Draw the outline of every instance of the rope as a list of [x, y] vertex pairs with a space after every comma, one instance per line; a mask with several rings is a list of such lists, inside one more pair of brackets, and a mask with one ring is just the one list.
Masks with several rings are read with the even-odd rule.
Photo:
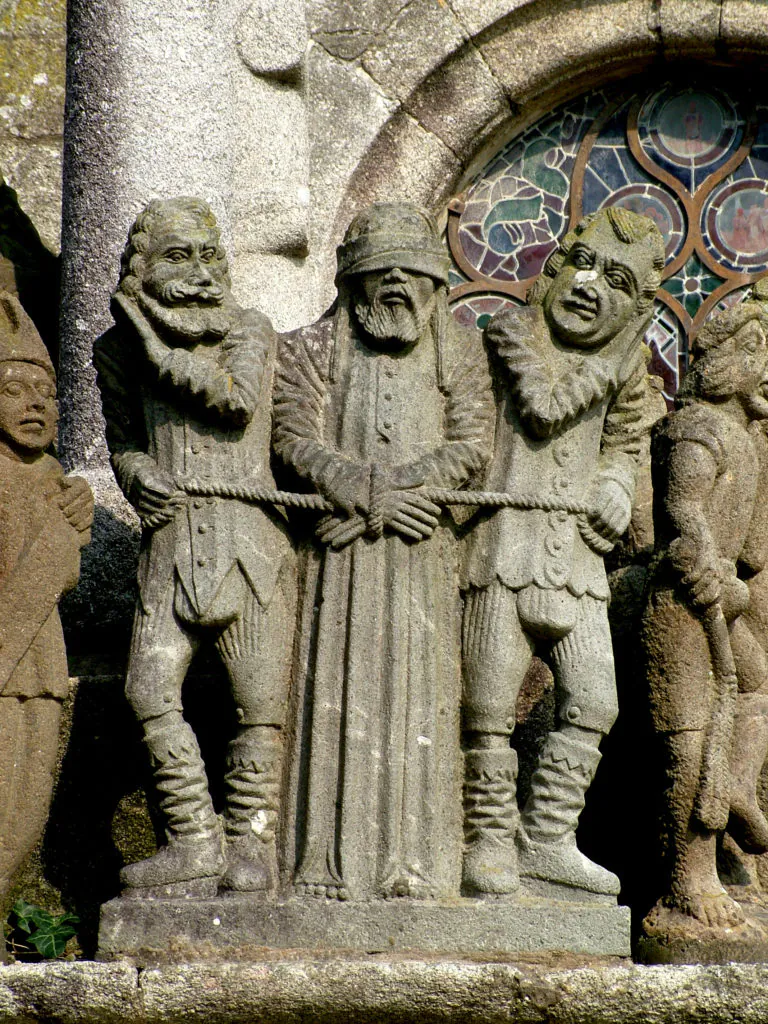
[[[560, 499], [521, 494], [515, 495], [497, 492], [424, 488], [414, 492], [439, 505], [457, 505], [534, 510], [548, 512], [559, 511], [574, 515], [589, 515], [594, 511], [588, 504]], [[177, 481], [181, 489], [191, 497], [220, 497], [255, 503], [268, 503], [288, 507], [330, 512], [336, 507], [320, 495], [281, 491], [247, 484], [234, 484], [206, 481], [184, 477]]]

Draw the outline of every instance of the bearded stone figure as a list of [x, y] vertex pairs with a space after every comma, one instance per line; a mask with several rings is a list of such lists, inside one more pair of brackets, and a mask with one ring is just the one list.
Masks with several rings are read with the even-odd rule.
[[768, 400], [768, 304], [753, 298], [705, 323], [693, 346], [694, 361], [676, 398], [676, 410], [660, 422], [653, 435], [654, 523], [656, 542], [642, 636], [646, 657], [650, 704], [665, 771], [663, 847], [666, 867], [664, 893], [643, 923], [645, 938], [668, 948], [663, 958], [675, 958], [670, 949], [681, 942], [715, 943], [706, 956], [741, 958], [738, 947], [762, 942], [763, 957], [768, 935], [724, 889], [717, 874], [717, 840], [726, 830], [746, 853], [768, 852], [768, 824], [758, 804], [756, 788], [768, 748], [768, 662], [766, 658], [768, 517]]
[[[213, 895], [217, 890], [274, 893], [277, 883], [276, 846], [283, 736], [294, 609], [292, 547], [283, 522], [270, 508], [228, 498], [187, 496], [184, 480], [232, 483], [247, 479], [274, 487], [270, 469], [271, 393], [277, 339], [266, 316], [240, 307], [232, 298], [226, 258], [212, 211], [202, 200], [184, 197], [149, 203], [131, 228], [112, 305], [116, 326], [97, 341], [94, 351], [113, 467], [120, 486], [142, 521], [139, 590], [125, 692], [143, 728], [168, 840], [154, 856], [122, 869], [122, 885], [137, 895]], [[220, 822], [214, 810], [196, 736], [184, 718], [180, 690], [191, 661], [203, 643], [214, 646], [226, 670], [236, 705], [238, 728], [229, 745], [225, 779], [224, 846]]]
[[[486, 898], [516, 893], [523, 875], [528, 890], [547, 896], [579, 898], [581, 892], [612, 900], [619, 891], [619, 879], [581, 854], [574, 836], [587, 791], [600, 759], [599, 745], [618, 713], [611, 638], [607, 613], [609, 590], [603, 560], [630, 522], [637, 464], [647, 423], [638, 413], [646, 401], [646, 369], [642, 341], [664, 264], [664, 244], [657, 228], [651, 220], [616, 206], [586, 218], [564, 237], [558, 251], [550, 258], [525, 307], [505, 311], [493, 319], [485, 332], [495, 367], [498, 407], [494, 455], [486, 482], [487, 489], [530, 498], [532, 507], [503, 509], [479, 522], [470, 534], [463, 584], [466, 591], [463, 631], [464, 679], [463, 723], [466, 749], [464, 890]], [[558, 722], [543, 744], [531, 782], [531, 793], [520, 818], [516, 797], [517, 757], [510, 745], [518, 693], [534, 653], [547, 660], [554, 674]]]
[[479, 334], [457, 327], [447, 308], [448, 261], [431, 214], [409, 203], [380, 203], [360, 213], [351, 224], [338, 251], [338, 298], [332, 313], [287, 338], [275, 398], [275, 450], [310, 491], [320, 491], [334, 509], [317, 523], [315, 540], [306, 546], [296, 682], [296, 751], [290, 788], [296, 798], [296, 828], [289, 841], [287, 865], [295, 865], [294, 884], [300, 894], [333, 899], [458, 896], [461, 855], [460, 684], [458, 550], [453, 521], [423, 493], [429, 487], [459, 488], [481, 475], [489, 454], [493, 412], [487, 363]]

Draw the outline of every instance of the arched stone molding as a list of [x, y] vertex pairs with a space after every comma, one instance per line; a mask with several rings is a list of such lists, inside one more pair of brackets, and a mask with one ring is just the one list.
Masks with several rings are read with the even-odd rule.
[[[320, 71], [314, 86], [326, 88], [327, 121], [321, 108], [314, 106], [312, 187], [314, 212], [311, 251], [317, 275], [319, 306], [330, 294], [333, 275], [333, 249], [352, 215], [369, 202], [396, 194], [422, 203], [438, 212], [502, 143], [562, 101], [582, 91], [652, 69], [658, 74], [679, 73], [686, 62], [732, 68], [768, 61], [768, 27], [763, 0], [522, 0], [445, 0], [412, 0], [408, 4], [366, 2], [359, 14], [359, 30], [349, 23], [350, 7], [341, 0], [310, 5], [309, 22], [315, 44], [308, 68]], [[339, 105], [352, 78], [360, 95], [352, 105], [347, 99], [343, 130], [347, 138], [354, 137], [354, 164], [333, 159]], [[336, 34], [328, 28], [343, 7], [347, 14], [345, 32]], [[352, 61], [356, 41], [367, 43]], [[339, 104], [328, 103], [338, 89]]]

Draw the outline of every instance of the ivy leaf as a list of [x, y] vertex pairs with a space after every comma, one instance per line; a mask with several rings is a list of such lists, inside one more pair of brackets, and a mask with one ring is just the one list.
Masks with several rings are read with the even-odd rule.
[[57, 958], [63, 954], [68, 940], [77, 933], [73, 921], [78, 921], [76, 915], [63, 915], [52, 919], [49, 927], [37, 929], [30, 937], [29, 941], [44, 958]]
[[52, 916], [46, 911], [32, 904], [26, 903], [24, 900], [20, 899], [13, 905], [12, 912], [16, 919], [16, 927], [27, 934], [31, 933], [33, 929], [49, 927], [52, 921]]

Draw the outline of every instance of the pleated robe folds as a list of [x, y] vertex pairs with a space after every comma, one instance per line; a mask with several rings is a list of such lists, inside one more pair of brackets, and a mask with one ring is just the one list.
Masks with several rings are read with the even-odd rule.
[[[458, 895], [461, 859], [460, 646], [460, 610], [457, 577], [458, 545], [450, 519], [445, 515], [431, 538], [415, 543], [388, 529], [378, 538], [362, 537], [338, 551], [311, 543], [306, 550], [296, 678], [295, 730], [289, 791], [287, 860], [297, 886], [320, 887], [353, 899], [399, 895], [420, 897]], [[275, 449], [313, 490], [344, 461], [390, 468], [408, 466], [425, 486], [459, 488], [480, 474], [489, 455], [493, 410], [487, 364], [479, 334], [450, 325], [438, 344], [428, 335], [409, 352], [398, 355], [372, 351], [354, 333], [335, 339], [333, 317], [296, 332], [287, 341], [275, 407]]]

